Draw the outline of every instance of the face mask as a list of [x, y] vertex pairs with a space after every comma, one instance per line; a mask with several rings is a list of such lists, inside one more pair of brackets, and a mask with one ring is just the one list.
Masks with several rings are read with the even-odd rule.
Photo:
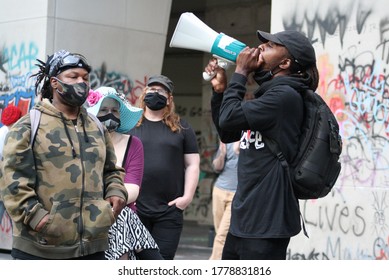
[[[263, 84], [263, 83], [272, 79], [274, 75], [282, 71], [283, 69], [278, 65], [276, 66], [270, 70], [264, 69], [259, 69], [255, 71], [253, 77], [254, 79], [257, 83], [259, 85]], [[281, 64], [284, 60], [280, 62]]]
[[278, 67], [280, 66], [278, 65], [273, 68], [274, 69], [269, 70], [265, 70], [265, 69], [255, 71], [253, 77], [259, 86], [260, 85], [263, 83], [272, 79], [274, 75], [282, 71], [282, 68]]
[[57, 89], [56, 90], [59, 94], [65, 103], [71, 106], [75, 106], [78, 107], [82, 105], [86, 100], [88, 96], [89, 92], [89, 86], [86, 82], [74, 84], [67, 84], [56, 78], [55, 78], [62, 87], [62, 92]]
[[262, 85], [261, 84], [272, 79], [273, 75], [272, 71], [266, 70], [259, 70], [254, 73], [253, 78], [257, 83], [258, 85]]
[[108, 114], [103, 116], [99, 116], [97, 117], [100, 121], [107, 129], [109, 131], [116, 131], [120, 126], [120, 119], [111, 113]]
[[144, 101], [147, 107], [152, 110], [159, 110], [164, 108], [167, 104], [167, 99], [166, 97], [155, 92], [147, 92], [145, 96]]

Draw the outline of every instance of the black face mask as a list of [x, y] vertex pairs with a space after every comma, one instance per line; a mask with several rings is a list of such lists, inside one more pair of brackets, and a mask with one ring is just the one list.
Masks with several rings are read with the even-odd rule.
[[145, 96], [144, 101], [147, 107], [152, 110], [159, 110], [165, 108], [167, 104], [167, 99], [165, 96], [161, 95], [156, 92], [147, 92]]
[[278, 66], [280, 65], [278, 65], [276, 66], [270, 70], [263, 69], [259, 70], [259, 69], [255, 71], [253, 77], [259, 86], [260, 85], [263, 83], [272, 79], [274, 75], [278, 73], [283, 70], [283, 69]]
[[266, 70], [258, 70], [254, 73], [253, 77], [255, 81], [256, 81], [258, 85], [262, 85], [261, 84], [272, 79], [273, 75], [272, 71]]
[[111, 113], [109, 113], [109, 114], [97, 117], [100, 121], [107, 129], [109, 132], [114, 131], [116, 131], [120, 126], [120, 119]]

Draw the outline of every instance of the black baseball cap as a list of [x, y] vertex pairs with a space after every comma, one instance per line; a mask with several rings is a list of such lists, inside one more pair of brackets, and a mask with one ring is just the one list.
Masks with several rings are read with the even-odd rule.
[[152, 76], [148, 79], [147, 86], [149, 86], [153, 84], [160, 84], [164, 86], [170, 93], [173, 93], [174, 87], [174, 85], [172, 81], [167, 77], [163, 75], [154, 75], [156, 76]]
[[264, 43], [271, 41], [277, 44], [284, 46], [295, 60], [296, 63], [300, 65], [304, 70], [316, 64], [316, 58], [315, 51], [311, 43], [307, 37], [301, 33], [297, 31], [289, 30], [276, 33], [272, 34], [262, 31], [258, 30], [257, 33], [259, 40]]

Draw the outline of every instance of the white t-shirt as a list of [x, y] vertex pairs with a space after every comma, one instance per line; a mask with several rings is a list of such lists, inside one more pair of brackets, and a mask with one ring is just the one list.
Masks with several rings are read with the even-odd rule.
[[2, 159], [2, 155], [3, 149], [5, 138], [9, 130], [9, 128], [5, 125], [3, 125], [0, 129], [0, 160]]

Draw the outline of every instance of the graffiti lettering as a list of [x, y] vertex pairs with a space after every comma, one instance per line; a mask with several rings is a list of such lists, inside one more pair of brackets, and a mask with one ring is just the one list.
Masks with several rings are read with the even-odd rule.
[[10, 47], [4, 49], [4, 56], [7, 61], [8, 69], [9, 73], [15, 70], [22, 70], [33, 71], [36, 67], [35, 65], [38, 54], [38, 46], [33, 42], [27, 44], [22, 42], [19, 46], [13, 45]]
[[302, 214], [307, 225], [319, 228], [320, 230], [339, 231], [346, 235], [351, 234], [354, 236], [362, 236], [366, 229], [366, 223], [365, 218], [362, 216], [364, 208], [357, 206], [350, 212], [350, 207], [346, 205], [342, 206], [337, 203], [334, 205], [322, 207], [323, 206], [318, 207], [317, 217], [308, 214], [307, 209], [307, 205], [310, 201], [304, 201]]

